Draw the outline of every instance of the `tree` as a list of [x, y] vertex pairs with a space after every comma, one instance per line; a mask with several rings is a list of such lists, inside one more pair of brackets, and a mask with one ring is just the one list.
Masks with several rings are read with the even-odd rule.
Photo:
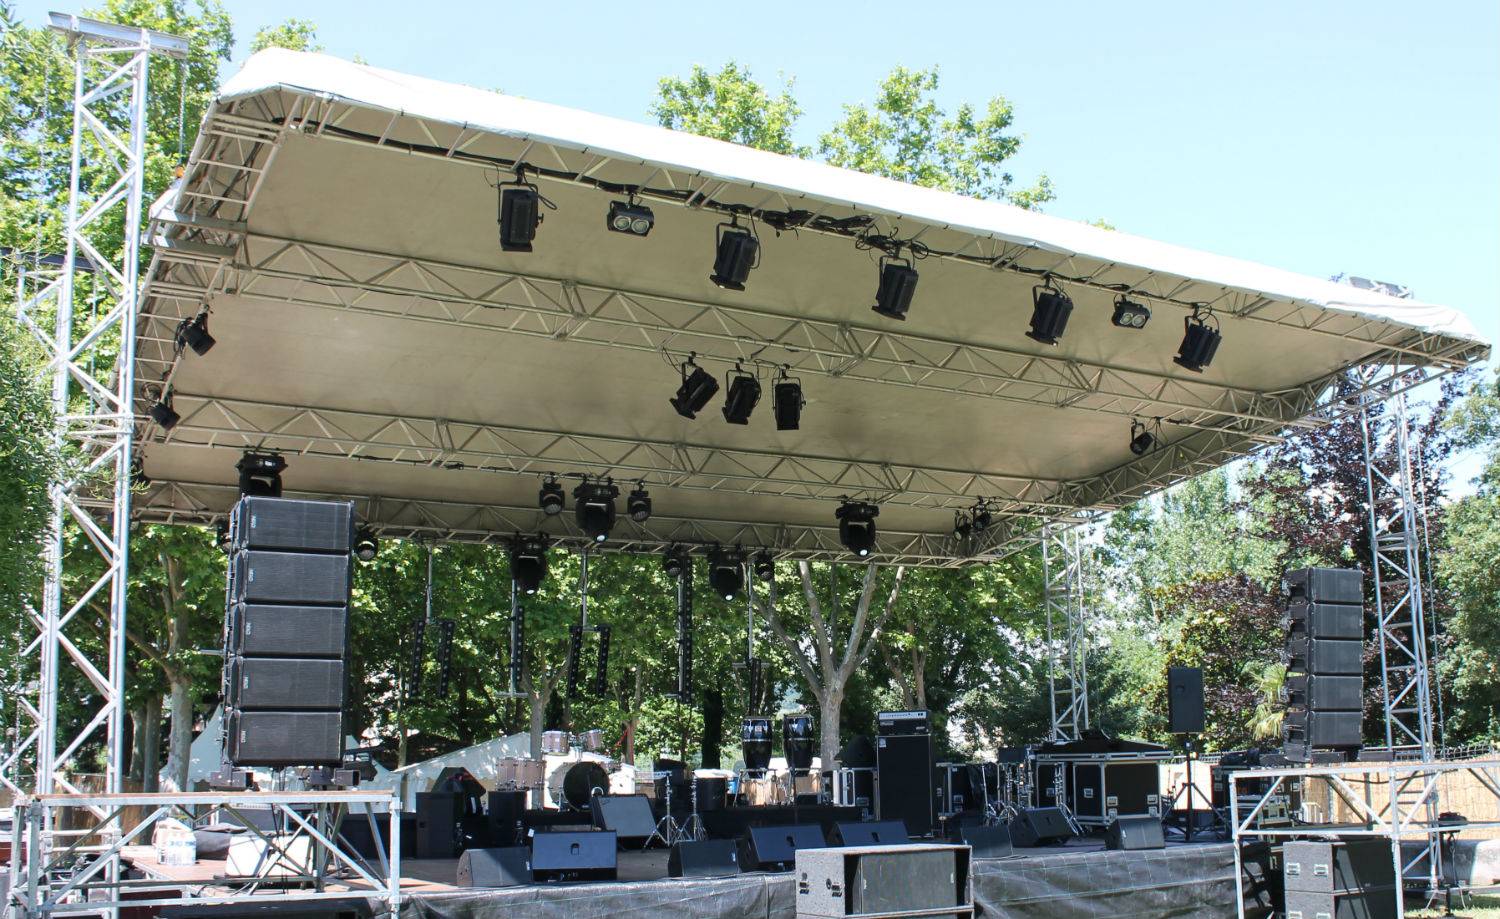
[[650, 107], [650, 113], [664, 127], [789, 155], [806, 157], [810, 151], [792, 141], [792, 131], [802, 111], [791, 95], [792, 83], [789, 79], [774, 97], [755, 81], [748, 70], [730, 60], [716, 74], [696, 64], [687, 78], [667, 77], [659, 81], [658, 98]]
[[323, 50], [323, 46], [317, 42], [317, 25], [307, 19], [291, 18], [275, 26], [268, 26], [258, 29], [251, 42], [249, 51], [253, 54], [272, 47], [307, 52], [319, 52]]

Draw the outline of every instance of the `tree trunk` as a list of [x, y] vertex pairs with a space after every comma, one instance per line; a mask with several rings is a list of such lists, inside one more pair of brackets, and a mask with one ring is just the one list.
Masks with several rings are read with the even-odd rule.
[[636, 737], [640, 720], [644, 694], [645, 682], [645, 674], [643, 668], [636, 668], [632, 703], [623, 728], [623, 761], [633, 765], [636, 760]]
[[140, 788], [144, 774], [144, 742], [145, 736], [144, 725], [146, 714], [144, 705], [129, 710], [129, 715], [131, 755], [127, 774], [133, 788]]
[[170, 727], [168, 749], [168, 779], [171, 790], [189, 792], [188, 783], [193, 721], [192, 688], [189, 668], [178, 662], [189, 640], [190, 610], [180, 603], [180, 561], [174, 557], [163, 553], [158, 556], [164, 574], [163, 603], [168, 623], [168, 642], [167, 657], [174, 665], [166, 669], [170, 688]]
[[161, 744], [162, 696], [153, 693], [145, 702], [143, 725], [143, 762], [142, 791], [154, 793], [160, 790], [160, 752]]
[[186, 679], [170, 680], [170, 728], [168, 742], [168, 778], [169, 790], [189, 792], [189, 779], [193, 720], [192, 715], [192, 684]]
[[703, 707], [702, 768], [719, 768], [721, 760], [721, 749], [723, 733], [724, 698], [722, 690], [710, 689], [704, 692]]
[[841, 730], [841, 715], [844, 691], [842, 686], [835, 690], [826, 690], [818, 700], [820, 715], [820, 753], [823, 769], [830, 768], [836, 759], [841, 746], [840, 734]]
[[914, 647], [912, 651], [912, 667], [913, 707], [918, 710], [927, 710], [925, 679], [925, 669], [927, 661], [926, 652]]

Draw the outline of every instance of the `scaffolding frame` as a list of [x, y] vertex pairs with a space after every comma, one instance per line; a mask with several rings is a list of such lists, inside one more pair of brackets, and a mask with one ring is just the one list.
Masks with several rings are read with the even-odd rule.
[[1090, 727], [1087, 678], [1087, 616], [1083, 570], [1082, 537], [1077, 527], [1049, 523], [1043, 529], [1041, 538], [1046, 626], [1050, 723], [1048, 739], [1053, 742], [1074, 741]]

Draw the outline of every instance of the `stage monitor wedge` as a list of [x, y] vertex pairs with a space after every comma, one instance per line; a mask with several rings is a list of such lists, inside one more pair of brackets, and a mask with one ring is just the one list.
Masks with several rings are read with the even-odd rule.
[[1127, 816], [1114, 819], [1106, 829], [1106, 848], [1110, 850], [1148, 850], [1165, 848], [1165, 839], [1161, 820], [1155, 817]]
[[532, 867], [534, 879], [540, 881], [552, 880], [567, 881], [615, 880], [617, 872], [617, 835], [611, 831], [551, 831], [535, 833], [532, 838]]
[[912, 842], [902, 821], [886, 821], [840, 822], [835, 824], [829, 841], [830, 845], [838, 847], [888, 845], [905, 845]]
[[596, 795], [590, 799], [590, 810], [594, 826], [599, 829], [615, 832], [621, 843], [644, 843], [655, 833], [656, 819], [652, 811], [650, 802], [645, 795]]
[[533, 881], [530, 860], [530, 851], [525, 847], [503, 847], [501, 848], [471, 849], [464, 851], [459, 857], [457, 869], [457, 886], [473, 888], [502, 888], [528, 885]]
[[746, 836], [740, 840], [740, 863], [743, 871], [783, 871], [792, 869], [797, 851], [803, 849], [822, 848], [826, 845], [820, 826], [807, 824], [751, 827]]
[[731, 876], [740, 873], [738, 846], [734, 840], [707, 840], [695, 842], [682, 842], [673, 846], [669, 855], [669, 876], [674, 878], [689, 877], [716, 877]]
[[1062, 843], [1076, 835], [1061, 808], [1055, 807], [1025, 808], [1019, 811], [1009, 825], [1013, 845], [1017, 847], [1034, 847]]
[[1014, 853], [1010, 829], [1005, 823], [993, 826], [971, 825], [960, 825], [959, 832], [960, 840], [972, 849], [972, 859], [990, 859], [1011, 858]]

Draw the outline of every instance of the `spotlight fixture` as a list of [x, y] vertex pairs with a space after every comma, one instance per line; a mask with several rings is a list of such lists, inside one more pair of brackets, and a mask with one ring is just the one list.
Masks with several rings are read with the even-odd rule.
[[722, 412], [727, 423], [742, 425], [747, 425], [754, 408], [758, 402], [761, 394], [761, 385], [753, 374], [743, 370], [741, 364], [737, 362], [734, 370], [729, 376], [729, 386]]
[[627, 201], [611, 201], [607, 217], [607, 228], [612, 231], [642, 237], [646, 237], [654, 226], [654, 213], [649, 207], [636, 203], [633, 197]]
[[845, 498], [835, 514], [838, 521], [840, 540], [845, 547], [858, 556], [868, 557], [876, 546], [876, 526], [874, 520], [880, 509], [872, 503], [855, 501]]
[[368, 527], [363, 526], [357, 531], [353, 546], [354, 555], [360, 560], [364, 562], [372, 561], [378, 552], [378, 541], [372, 530]]
[[205, 311], [183, 320], [177, 328], [175, 339], [179, 351], [185, 347], [190, 348], [199, 356], [205, 355], [216, 344], [216, 340], [209, 334], [207, 326], [207, 312]]
[[546, 576], [548, 567], [547, 557], [548, 539], [540, 534], [524, 536], [516, 534], [510, 542], [508, 554], [511, 577], [518, 587], [527, 595], [535, 595]]
[[[1201, 373], [1213, 360], [1222, 338], [1217, 319], [1206, 306], [1196, 306], [1191, 316], [1185, 317], [1184, 324], [1185, 332], [1177, 354], [1173, 362], [1191, 371]], [[1212, 326], [1207, 323], [1211, 317], [1215, 321]]]
[[643, 483], [638, 482], [636, 488], [629, 494], [627, 502], [627, 511], [631, 519], [638, 523], [642, 523], [649, 519], [652, 513], [652, 503], [648, 492], [644, 487]]
[[539, 506], [548, 517], [557, 516], [563, 512], [565, 504], [565, 497], [564, 490], [552, 475], [548, 475], [540, 488], [538, 498]]
[[972, 522], [968, 515], [962, 510], [955, 511], [954, 535], [960, 539], [967, 539], [971, 534], [973, 527]]
[[759, 240], [750, 230], [739, 227], [735, 219], [729, 223], [718, 225], [716, 233], [716, 256], [710, 280], [721, 288], [743, 292], [749, 274], [759, 263]]
[[690, 567], [690, 556], [686, 547], [673, 544], [663, 550], [662, 561], [663, 570], [671, 578], [680, 578]]
[[606, 542], [616, 520], [615, 500], [619, 495], [619, 488], [608, 478], [591, 482], [586, 480], [573, 491], [576, 522], [580, 529], [596, 543]]
[[669, 401], [678, 414], [685, 418], [694, 419], [697, 412], [702, 410], [719, 390], [719, 383], [713, 376], [695, 363], [696, 353], [690, 353], [689, 358], [681, 366], [682, 381], [675, 396]]
[[1131, 423], [1131, 438], [1129, 444], [1131, 452], [1137, 456], [1142, 456], [1149, 452], [1155, 447], [1157, 439], [1144, 422], [1138, 419], [1133, 419]]
[[709, 550], [709, 583], [713, 590], [726, 601], [732, 601], [743, 587], [744, 582], [743, 563], [744, 559], [743, 552], [737, 547], [731, 551], [716, 545]]
[[905, 321], [917, 285], [918, 273], [907, 259], [896, 258], [881, 258], [880, 271], [875, 305], [871, 308], [876, 313], [898, 321]]
[[799, 430], [801, 412], [805, 404], [800, 379], [789, 378], [789, 366], [783, 365], [780, 375], [773, 386], [773, 410], [777, 431]]
[[180, 414], [174, 409], [171, 391], [165, 391], [158, 400], [151, 407], [149, 411], [150, 417], [165, 431], [171, 431], [181, 420]]
[[973, 531], [977, 534], [986, 531], [993, 521], [992, 513], [986, 501], [979, 501], [970, 513], [970, 519]]
[[1048, 278], [1045, 284], [1033, 288], [1034, 308], [1027, 337], [1044, 344], [1055, 346], [1064, 333], [1073, 307], [1072, 300]]
[[500, 243], [502, 251], [531, 252], [537, 229], [542, 220], [539, 206], [546, 202], [535, 185], [524, 181], [525, 166], [518, 165], [516, 182], [500, 186], [498, 222], [500, 229]]
[[755, 555], [753, 562], [753, 570], [755, 575], [759, 580], [769, 583], [774, 577], [775, 569], [773, 555], [767, 550], [762, 550]]
[[1114, 302], [1114, 309], [1111, 320], [1114, 326], [1124, 328], [1143, 329], [1151, 317], [1151, 311], [1147, 306], [1128, 299], [1125, 294], [1121, 294]]
[[239, 474], [238, 485], [241, 496], [282, 497], [282, 488], [281, 474], [287, 466], [285, 458], [278, 454], [266, 454], [246, 451], [235, 466]]

